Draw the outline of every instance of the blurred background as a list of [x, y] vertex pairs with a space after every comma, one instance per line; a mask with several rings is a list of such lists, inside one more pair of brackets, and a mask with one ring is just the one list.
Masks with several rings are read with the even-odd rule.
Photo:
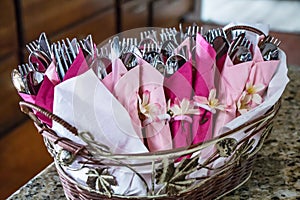
[[0, 89], [0, 158], [1, 162], [0, 169], [0, 199], [6, 198], [52, 162], [52, 158], [48, 154], [44, 146], [42, 138], [38, 133], [32, 123], [26, 116], [19, 111], [18, 101], [20, 100], [10, 80], [10, 72], [19, 64], [26, 62], [28, 55], [24, 45], [38, 38], [41, 32], [45, 32], [50, 40], [54, 41], [68, 37], [71, 38], [76, 37], [80, 39], [92, 34], [94, 41], [98, 44], [108, 37], [122, 31], [134, 28], [147, 26], [166, 27], [178, 27], [178, 23], [182, 22], [184, 26], [194, 23], [205, 26], [221, 26], [231, 22], [259, 22], [269, 24], [273, 35], [282, 41], [281, 48], [288, 54], [288, 65], [300, 66], [300, 23], [300, 0], [146, 0], [142, 1], [138, 0], [56, 0], [49, 1], [37, 0], [1, 0], [0, 5]]

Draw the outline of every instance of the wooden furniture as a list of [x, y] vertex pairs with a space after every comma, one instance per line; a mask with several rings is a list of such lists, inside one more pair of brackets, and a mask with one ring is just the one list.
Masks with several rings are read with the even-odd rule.
[[95, 42], [99, 43], [108, 37], [120, 31], [139, 27], [143, 27], [151, 25], [156, 26], [173, 26], [177, 24], [180, 17], [184, 15], [190, 8], [193, 2], [192, 0], [149, 0], [145, 1], [131, 0], [87, 0], [74, 0], [70, 1], [66, 0], [61, 1], [59, 0], [48, 1], [38, 0], [2, 0], [0, 4], [2, 11], [0, 14], [0, 48], [0, 79], [1, 87], [0, 100], [1, 98], [0, 111], [1, 115], [0, 120], [0, 137], [16, 126], [24, 121], [27, 118], [19, 111], [18, 104], [19, 98], [10, 80], [10, 73], [17, 65], [27, 61], [28, 54], [25, 45], [30, 42], [38, 38], [41, 32], [45, 32], [52, 42], [67, 37], [71, 38], [73, 37], [82, 38], [91, 33]]

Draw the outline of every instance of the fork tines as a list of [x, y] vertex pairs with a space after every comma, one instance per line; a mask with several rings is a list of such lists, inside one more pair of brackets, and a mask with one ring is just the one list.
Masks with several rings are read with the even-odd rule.
[[280, 44], [282, 42], [278, 39], [272, 36], [269, 35], [265, 38], [264, 43], [271, 43], [277, 46], [277, 48]]
[[26, 63], [24, 64], [18, 65], [18, 70], [22, 76], [23, 77], [24, 77], [31, 71], [35, 71], [35, 70], [34, 66], [30, 63]]
[[140, 35], [140, 41], [141, 41], [147, 38], [154, 39], [156, 42], [157, 40], [157, 32], [154, 30], [149, 30], [147, 31], [141, 32]]
[[26, 45], [26, 47], [29, 52], [30, 53], [31, 53], [39, 49], [38, 46], [38, 40], [35, 40], [31, 42]]

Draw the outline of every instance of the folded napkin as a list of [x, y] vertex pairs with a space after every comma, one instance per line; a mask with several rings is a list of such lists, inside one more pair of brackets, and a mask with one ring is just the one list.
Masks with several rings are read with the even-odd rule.
[[264, 61], [258, 46], [254, 47], [253, 65], [251, 68], [250, 74], [244, 90], [242, 94], [237, 103], [239, 113], [242, 114], [262, 103], [263, 99], [263, 97], [272, 78], [277, 68], [280, 61], [276, 60]]
[[156, 151], [170, 149], [172, 148], [172, 142], [170, 130], [168, 123], [166, 123], [165, 116], [167, 112], [167, 106], [165, 100], [164, 88], [163, 87], [164, 77], [146, 61], [139, 59], [138, 62], [138, 66], [135, 67], [122, 76], [116, 84], [114, 90], [116, 97], [129, 113], [131, 118], [133, 127], [140, 138], [145, 140], [145, 143], [150, 151]]
[[115, 95], [114, 87], [121, 77], [128, 72], [128, 71], [124, 65], [121, 59], [117, 58], [113, 60], [110, 66], [106, 66], [109, 67], [111, 67], [111, 70], [109, 74], [103, 78], [102, 82], [107, 88], [107, 89]]
[[[279, 61], [263, 61], [258, 57], [262, 58], [260, 53], [255, 55], [254, 56], [254, 64], [251, 70], [251, 74], [249, 77], [249, 80], [253, 80], [254, 83], [268, 83], [266, 88], [263, 89], [264, 94], [262, 97], [264, 98], [262, 103], [254, 107], [231, 121], [225, 125], [220, 129], [220, 133], [224, 133], [234, 129], [266, 113], [280, 98], [284, 92], [285, 88], [289, 81], [287, 74], [288, 70], [286, 60], [286, 56], [284, 52], [280, 50], [279, 53]], [[239, 141], [248, 136], [252, 132], [245, 133], [245, 130], [240, 130], [232, 135], [232, 137]], [[260, 138], [261, 133], [257, 133], [253, 138], [255, 142], [252, 144], [252, 149], [256, 148]], [[216, 161], [213, 166], [216, 167], [223, 165], [229, 158], [221, 158]], [[256, 78], [254, 78], [255, 73], [253, 73], [252, 69], [258, 72], [259, 66], [261, 70], [267, 70], [257, 74]], [[260, 74], [261, 73], [267, 73], [268, 74]], [[257, 49], [254, 51], [258, 52]], [[266, 67], [266, 69], [262, 68]]]
[[241, 95], [244, 89], [248, 79], [251, 68], [253, 64], [253, 61], [244, 62], [239, 64], [234, 65], [231, 60], [229, 56], [227, 55], [224, 66], [219, 78], [220, 79], [217, 87], [218, 95], [218, 99], [220, 99], [221, 103], [227, 107], [224, 111], [221, 111], [217, 114], [214, 129], [214, 138], [221, 134], [220, 130], [222, 126], [223, 126], [232, 120], [236, 117], [236, 112], [237, 108], [236, 103]]
[[194, 137], [193, 144], [195, 144], [208, 140], [212, 138], [212, 114], [210, 109], [209, 111], [209, 107], [205, 107], [209, 102], [198, 101], [203, 98], [208, 100], [210, 91], [215, 88], [214, 84], [215, 72], [215, 61], [216, 53], [212, 46], [199, 34], [197, 34], [196, 39], [195, 60], [196, 58], [195, 69], [193, 79], [194, 96], [195, 104], [199, 109], [200, 115], [195, 115], [193, 118], [192, 133], [193, 131]]
[[173, 148], [187, 147], [192, 144], [193, 138], [191, 131], [192, 116], [189, 109], [182, 110], [183, 109], [181, 105], [182, 105], [183, 100], [188, 102], [190, 100], [193, 93], [192, 83], [193, 67], [191, 62], [187, 62], [177, 70], [173, 75], [169, 77], [165, 77], [164, 84], [164, 88], [166, 99], [166, 101], [169, 101], [169, 108], [176, 106], [181, 109], [181, 112], [177, 113], [171, 118], [170, 123], [170, 127], [172, 135], [173, 141]]
[[[53, 84], [50, 80], [49, 80], [47, 76], [44, 76], [43, 82], [42, 83], [40, 87], [37, 95], [32, 95], [23, 93], [19, 93], [19, 94], [23, 100], [37, 105], [50, 111], [51, 113], [53, 109], [54, 85]], [[42, 114], [41, 114], [37, 112], [36, 115], [41, 121], [45, 123], [51, 127], [52, 125], [52, 120]]]

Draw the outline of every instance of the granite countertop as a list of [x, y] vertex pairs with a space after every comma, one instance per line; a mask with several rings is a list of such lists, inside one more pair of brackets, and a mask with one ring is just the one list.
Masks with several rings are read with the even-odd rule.
[[[282, 106], [278, 115], [274, 122], [274, 126], [273, 131], [270, 136], [265, 142], [265, 144], [259, 153], [254, 167], [252, 177], [242, 186], [238, 189], [222, 198], [224, 200], [237, 200], [241, 199], [248, 200], [267, 199], [276, 200], [285, 199], [289, 200], [293, 199], [300, 200], [300, 118], [300, 93], [298, 92], [300, 87], [300, 67], [289, 67], [289, 76], [291, 80], [283, 96]], [[64, 195], [62, 187], [53, 163], [47, 167], [47, 168], [8, 198], [9, 200], [18, 199], [67, 199]]]

